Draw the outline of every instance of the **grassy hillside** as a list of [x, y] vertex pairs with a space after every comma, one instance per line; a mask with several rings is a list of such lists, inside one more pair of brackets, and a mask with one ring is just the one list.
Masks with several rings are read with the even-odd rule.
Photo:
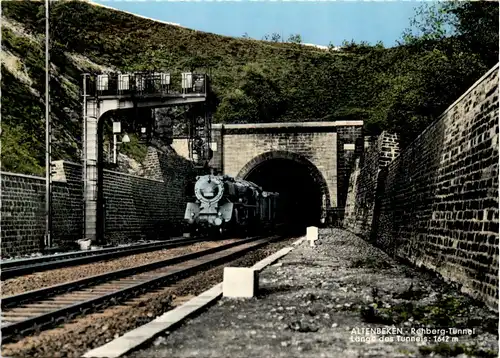
[[[51, 107], [56, 129], [55, 159], [79, 160], [81, 124], [81, 107], [78, 94], [82, 70], [109, 68], [125, 71], [157, 69], [172, 71], [205, 70], [210, 72], [216, 100], [214, 104], [214, 121], [227, 123], [348, 119], [364, 119], [368, 131], [376, 133], [383, 129], [397, 130], [406, 141], [410, 140], [488, 69], [493, 65], [492, 60], [482, 58], [477, 50], [472, 51], [461, 38], [414, 41], [406, 45], [388, 49], [378, 46], [348, 44], [340, 51], [327, 51], [292, 43], [279, 43], [221, 36], [155, 22], [82, 2], [56, 2], [51, 8], [51, 61], [54, 69], [51, 81]], [[43, 2], [9, 1], [2, 3], [2, 21], [3, 47], [11, 59], [2, 62], [2, 169], [30, 173], [43, 173], [44, 153], [44, 73], [43, 38], [45, 29]], [[139, 147], [128, 153], [143, 153]]]

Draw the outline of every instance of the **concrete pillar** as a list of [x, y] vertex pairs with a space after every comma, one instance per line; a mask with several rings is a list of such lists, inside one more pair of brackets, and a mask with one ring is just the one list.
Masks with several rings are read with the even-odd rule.
[[223, 296], [233, 298], [249, 298], [253, 297], [257, 294], [258, 286], [258, 271], [251, 268], [243, 267], [225, 267], [223, 275]]
[[98, 229], [99, 191], [103, 189], [99, 187], [99, 154], [98, 150], [99, 136], [99, 122], [104, 114], [109, 111], [129, 107], [125, 106], [121, 106], [119, 99], [107, 99], [103, 100], [95, 99], [88, 99], [86, 105], [86, 111], [87, 115], [86, 122], [85, 145], [85, 159], [86, 159], [84, 171], [84, 189], [85, 212], [84, 229], [84, 239], [90, 239], [93, 243], [102, 238], [98, 237], [99, 227]]
[[84, 235], [83, 239], [88, 239], [95, 241], [97, 237], [97, 224], [98, 176], [97, 164], [98, 160], [98, 129], [99, 109], [95, 101], [87, 101], [86, 132], [84, 136], [85, 140], [84, 147], [85, 154], [84, 183], [84, 198], [85, 206]]

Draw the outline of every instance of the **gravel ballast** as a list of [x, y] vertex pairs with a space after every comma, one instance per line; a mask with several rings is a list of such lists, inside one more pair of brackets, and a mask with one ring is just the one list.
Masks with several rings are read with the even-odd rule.
[[21, 293], [54, 285], [84, 278], [117, 270], [134, 267], [153, 262], [165, 259], [230, 243], [236, 241], [236, 239], [228, 239], [226, 240], [201, 242], [179, 247], [131, 255], [110, 260], [69, 267], [40, 272], [13, 278], [2, 281], [2, 297]]
[[168, 310], [188, 300], [222, 281], [223, 267], [228, 265], [235, 266], [250, 266], [295, 241], [298, 237], [292, 238], [269, 244], [264, 247], [249, 253], [234, 261], [208, 269], [193, 276], [179, 281], [172, 285], [144, 295], [119, 306], [110, 307], [102, 312], [88, 315], [74, 320], [59, 328], [44, 331], [35, 336], [26, 337], [17, 342], [2, 346], [2, 356], [19, 357], [55, 358], [60, 357], [79, 357], [89, 350], [98, 347], [123, 334], [143, 324], [147, 323]]
[[483, 305], [467, 297], [432, 274], [417, 270], [396, 262], [383, 252], [352, 234], [339, 229], [322, 229], [318, 246], [311, 248], [306, 241], [278, 262], [262, 271], [259, 278], [260, 289], [258, 297], [250, 299], [222, 299], [203, 313], [186, 321], [178, 329], [161, 335], [148, 346], [129, 354], [126, 358], [165, 357], [241, 358], [254, 357], [340, 357], [344, 358], [365, 357], [498, 357], [498, 314], [491, 312]]

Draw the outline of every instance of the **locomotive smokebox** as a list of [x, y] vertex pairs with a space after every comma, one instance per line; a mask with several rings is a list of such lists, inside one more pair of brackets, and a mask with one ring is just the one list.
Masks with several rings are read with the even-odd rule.
[[251, 182], [226, 176], [209, 174], [207, 175], [197, 176], [197, 180], [194, 186], [195, 201], [187, 204], [185, 218], [189, 225], [209, 228], [214, 227], [221, 232], [234, 229], [252, 228], [257, 226], [270, 225], [275, 219], [278, 197], [277, 193], [265, 192], [257, 185]]

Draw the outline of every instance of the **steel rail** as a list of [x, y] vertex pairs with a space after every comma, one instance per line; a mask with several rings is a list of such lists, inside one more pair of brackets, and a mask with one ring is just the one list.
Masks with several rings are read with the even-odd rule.
[[[3, 317], [2, 321], [8, 323], [1, 326], [2, 343], [6, 343], [16, 337], [35, 330], [59, 324], [78, 315], [119, 303], [143, 293], [154, 289], [168, 281], [195, 273], [205, 267], [214, 265], [262, 246], [279, 238], [279, 235], [266, 238], [254, 237], [202, 251], [164, 260], [134, 268], [117, 271], [110, 273], [47, 288], [7, 297], [2, 300], [2, 316], [9, 315], [10, 310], [4, 311], [3, 306], [9, 305], [18, 306], [29, 301], [37, 300], [38, 307], [22, 307], [17, 309], [26, 309], [26, 312], [46, 305], [56, 305], [54, 309], [32, 317], [26, 313], [20, 321], [9, 323], [8, 318]], [[55, 294], [65, 289], [73, 291], [68, 294], [63, 294], [58, 304]], [[163, 272], [149, 272], [149, 271], [162, 268], [168, 270]], [[88, 289], [77, 291], [82, 287], [88, 287]], [[109, 282], [117, 278], [117, 283]], [[94, 297], [85, 300], [89, 295]], [[85, 301], [77, 301], [83, 297]], [[74, 294], [74, 298], [68, 297]], [[91, 283], [95, 284], [89, 287]]]
[[218, 251], [225, 248], [228, 248], [257, 239], [253, 237], [220, 246], [160, 260], [142, 265], [113, 271], [55, 285], [1, 298], [1, 306], [2, 310], [9, 308], [16, 307], [27, 302], [40, 298], [47, 298], [63, 292], [67, 292], [100, 283], [126, 276], [152, 270], [202, 256]]
[[102, 249], [59, 254], [41, 257], [0, 262], [0, 278], [4, 280], [15, 277], [57, 268], [74, 266], [126, 256], [147, 252], [183, 246], [207, 240], [204, 238], [188, 239], [182, 238], [178, 238], [167, 241], [149, 243], [113, 248], [106, 248]]

